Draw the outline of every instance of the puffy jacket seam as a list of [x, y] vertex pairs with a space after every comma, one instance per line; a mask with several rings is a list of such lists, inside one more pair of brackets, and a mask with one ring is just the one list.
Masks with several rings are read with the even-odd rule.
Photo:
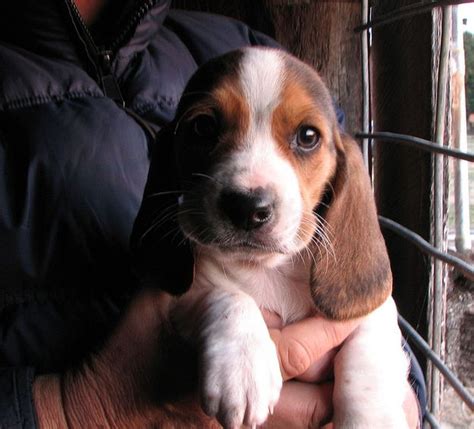
[[153, 110], [158, 106], [159, 108], [168, 107], [172, 108], [176, 106], [177, 100], [172, 98], [164, 97], [158, 97], [155, 102], [139, 102], [134, 104], [135, 111], [139, 114], [143, 114]]
[[31, 107], [48, 103], [52, 101], [58, 102], [67, 99], [74, 99], [86, 97], [104, 98], [104, 95], [98, 93], [93, 91], [81, 91], [79, 92], [72, 92], [49, 96], [45, 95], [36, 96], [20, 98], [11, 100], [7, 100], [0, 104], [0, 111], [15, 110], [23, 108]]

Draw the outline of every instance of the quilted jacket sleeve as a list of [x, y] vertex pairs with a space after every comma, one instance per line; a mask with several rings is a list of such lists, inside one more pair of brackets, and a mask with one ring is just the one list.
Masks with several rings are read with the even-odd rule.
[[6, 429], [28, 429], [36, 427], [35, 415], [32, 398], [32, 390], [31, 388], [34, 376], [34, 370], [29, 367], [21, 367], [19, 368], [0, 368], [0, 427]]

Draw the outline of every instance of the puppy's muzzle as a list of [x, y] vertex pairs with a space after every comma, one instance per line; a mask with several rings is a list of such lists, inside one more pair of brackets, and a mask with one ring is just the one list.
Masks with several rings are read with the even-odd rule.
[[218, 206], [222, 214], [232, 223], [234, 227], [240, 230], [250, 231], [259, 228], [270, 225], [273, 221], [275, 217], [275, 196], [270, 190], [260, 187], [246, 191], [231, 189], [223, 189], [218, 200]]

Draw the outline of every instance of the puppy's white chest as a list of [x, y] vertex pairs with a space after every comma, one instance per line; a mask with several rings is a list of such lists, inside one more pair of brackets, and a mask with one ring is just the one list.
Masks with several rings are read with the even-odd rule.
[[243, 267], [233, 263], [226, 264], [224, 275], [236, 286], [254, 299], [260, 309], [266, 309], [279, 315], [285, 325], [314, 314], [315, 310], [309, 284], [310, 268], [309, 262], [300, 260], [296, 261], [289, 260], [275, 267]]

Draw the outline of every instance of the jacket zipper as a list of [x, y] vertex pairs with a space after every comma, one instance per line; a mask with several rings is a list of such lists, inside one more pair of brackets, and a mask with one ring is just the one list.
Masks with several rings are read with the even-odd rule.
[[66, 0], [66, 5], [77, 34], [85, 49], [87, 57], [94, 68], [97, 76], [97, 80], [106, 96], [112, 99], [121, 107], [125, 107], [125, 102], [121, 92], [120, 87], [112, 70], [112, 62], [118, 50], [148, 12], [152, 7], [156, 4], [157, 0], [147, 0], [138, 5], [135, 10], [131, 13], [130, 18], [124, 28], [119, 34], [113, 43], [108, 47], [98, 47], [95, 42], [76, 5], [74, 0]]

